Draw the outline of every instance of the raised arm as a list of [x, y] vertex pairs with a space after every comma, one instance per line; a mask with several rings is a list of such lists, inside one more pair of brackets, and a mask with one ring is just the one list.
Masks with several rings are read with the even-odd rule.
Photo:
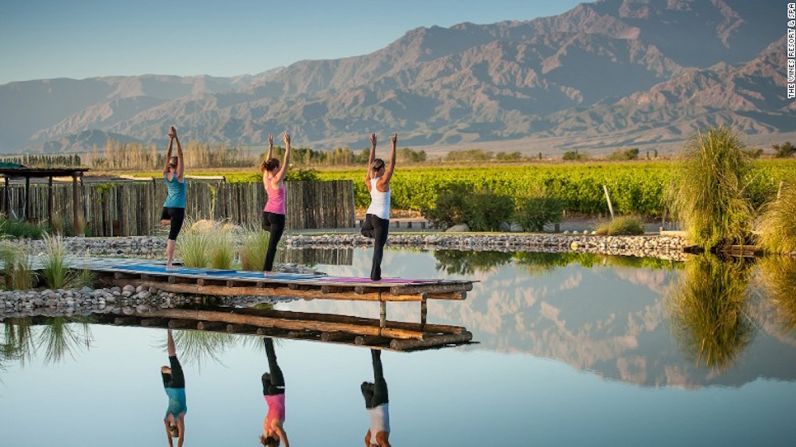
[[169, 133], [169, 142], [167, 154], [164, 165], [163, 169], [163, 173], [164, 175], [168, 174], [169, 169], [169, 165], [173, 148], [174, 137], [173, 136], [170, 130]]
[[369, 192], [371, 188], [370, 181], [372, 177], [372, 166], [375, 159], [375, 154], [377, 143], [377, 138], [375, 133], [372, 133], [369, 138], [371, 144], [371, 148], [370, 148], [366, 174], [365, 179], [365, 183]]
[[394, 133], [390, 139], [391, 143], [390, 157], [389, 164], [386, 168], [384, 174], [379, 181], [379, 186], [385, 187], [388, 186], [392, 176], [394, 172], [396, 162], [397, 142], [397, 133]]
[[167, 347], [168, 355], [169, 357], [176, 356], [176, 349], [171, 329], [167, 329]]
[[284, 442], [285, 446], [285, 447], [289, 447], [289, 441], [285, 431], [284, 430], [280, 425], [276, 425], [274, 428], [277, 433], [282, 441]]
[[285, 145], [285, 150], [284, 159], [280, 169], [272, 181], [277, 183], [283, 180], [287, 173], [290, 158], [291, 150], [291, 138], [289, 134], [285, 132], [283, 137]]
[[171, 435], [169, 422], [166, 420], [164, 420], [164, 424], [167, 438], [169, 447], [173, 447], [173, 443]]
[[177, 149], [177, 153], [178, 161], [177, 170], [176, 174], [177, 174], [179, 180], [183, 180], [184, 176], [184, 157], [183, 152], [180, 141], [176, 133], [176, 129], [173, 127], [171, 128], [174, 129], [174, 139], [176, 143]]
[[178, 443], [178, 447], [183, 447], [184, 440], [185, 438], [185, 426], [184, 419], [183, 417], [179, 417], [177, 421], [178, 428], [179, 432]]
[[267, 161], [271, 159], [272, 158], [273, 150], [273, 138], [271, 133], [269, 133], [268, 138], [268, 150], [267, 155], [265, 159]]

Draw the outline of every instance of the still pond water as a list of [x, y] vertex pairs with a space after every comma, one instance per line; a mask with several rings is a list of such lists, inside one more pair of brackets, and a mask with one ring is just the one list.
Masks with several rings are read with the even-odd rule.
[[[796, 276], [793, 264], [743, 265], [699, 257], [683, 263], [596, 256], [391, 250], [384, 257], [385, 274], [392, 276], [467, 278], [480, 280], [464, 302], [429, 302], [428, 321], [465, 326], [479, 344], [411, 353], [383, 352], [382, 360], [390, 398], [391, 444], [397, 446], [662, 445], [793, 445], [796, 434], [792, 408], [796, 402], [796, 299], [787, 278]], [[46, 328], [33, 326], [23, 358], [0, 357], [0, 446], [166, 446], [162, 420], [167, 402], [158, 368], [167, 362], [164, 329], [69, 324], [66, 336], [54, 341]], [[261, 340], [254, 336], [213, 336], [211, 340], [199, 340], [189, 332], [177, 332], [177, 350], [185, 370], [187, 399], [186, 446], [257, 445], [265, 410], [260, 379], [267, 366]], [[370, 423], [360, 392], [360, 382], [373, 379], [370, 354], [365, 348], [280, 339], [275, 347], [286, 382], [286, 429], [292, 446], [360, 446]], [[325, 302], [278, 303], [278, 309], [379, 317], [375, 303]], [[318, 269], [333, 274], [367, 276], [371, 250], [357, 249], [334, 257], [344, 265], [316, 264]], [[418, 321], [419, 305], [402, 303], [388, 305], [388, 318]], [[4, 344], [10, 342], [6, 324]]]

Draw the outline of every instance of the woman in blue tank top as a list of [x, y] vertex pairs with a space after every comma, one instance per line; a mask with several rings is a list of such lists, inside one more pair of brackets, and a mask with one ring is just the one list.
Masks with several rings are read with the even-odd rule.
[[187, 412], [187, 407], [185, 391], [185, 381], [182, 369], [176, 355], [176, 349], [171, 330], [170, 328], [167, 332], [167, 347], [170, 365], [161, 367], [161, 373], [165, 391], [168, 397], [169, 401], [166, 413], [164, 417], [164, 423], [169, 446], [173, 447], [173, 443], [172, 438], [178, 438], [178, 447], [182, 447], [185, 435], [185, 416]]
[[[169, 131], [169, 146], [163, 173], [164, 181], [167, 187], [167, 197], [164, 203], [161, 218], [161, 224], [170, 226], [166, 249], [167, 261], [167, 268], [171, 268], [172, 266], [177, 237], [184, 222], [186, 201], [186, 186], [184, 176], [184, 157], [180, 142], [176, 134], [176, 128], [172, 125]], [[177, 157], [171, 156], [174, 142], [177, 146]]]

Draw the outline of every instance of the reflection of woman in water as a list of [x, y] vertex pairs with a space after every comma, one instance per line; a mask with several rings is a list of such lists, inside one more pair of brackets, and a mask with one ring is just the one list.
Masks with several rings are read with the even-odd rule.
[[285, 384], [283, 374], [278, 364], [272, 339], [266, 337], [264, 340], [269, 367], [269, 372], [263, 373], [262, 378], [263, 394], [268, 406], [268, 411], [263, 423], [263, 430], [260, 436], [260, 441], [262, 445], [270, 447], [279, 446], [281, 441], [284, 441], [285, 447], [289, 447], [289, 442], [283, 426], [285, 418]]
[[163, 380], [165, 390], [169, 400], [168, 406], [164, 421], [169, 446], [173, 447], [173, 442], [172, 438], [178, 438], [178, 447], [182, 447], [184, 441], [185, 429], [185, 422], [184, 420], [187, 409], [185, 389], [185, 382], [182, 369], [176, 355], [176, 349], [170, 328], [167, 332], [168, 336], [167, 348], [170, 366], [161, 366], [161, 373]]
[[390, 447], [389, 438], [390, 429], [389, 418], [389, 404], [387, 386], [383, 373], [380, 355], [382, 351], [376, 350], [371, 350], [372, 362], [374, 373], [374, 383], [364, 382], [361, 385], [361, 391], [365, 400], [365, 405], [370, 417], [370, 426], [364, 440], [366, 447]]

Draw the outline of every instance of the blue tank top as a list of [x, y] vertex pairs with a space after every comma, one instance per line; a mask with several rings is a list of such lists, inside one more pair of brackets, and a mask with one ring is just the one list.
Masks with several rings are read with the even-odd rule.
[[186, 186], [185, 181], [180, 182], [176, 174], [175, 174], [170, 182], [168, 179], [168, 174], [164, 174], [164, 181], [167, 186], [167, 197], [163, 206], [167, 208], [185, 208], [186, 204]]
[[181, 413], [187, 413], [187, 408], [185, 388], [164, 388], [169, 398], [169, 402], [166, 415], [172, 414], [175, 418]]

